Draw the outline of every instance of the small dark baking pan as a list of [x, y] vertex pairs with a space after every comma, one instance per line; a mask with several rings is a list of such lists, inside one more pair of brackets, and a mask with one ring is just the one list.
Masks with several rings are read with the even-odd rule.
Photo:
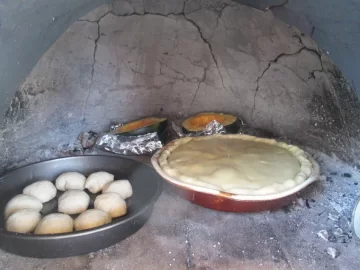
[[[140, 162], [128, 158], [108, 156], [78, 156], [51, 160], [29, 165], [11, 172], [0, 178], [0, 248], [22, 256], [44, 258], [67, 257], [92, 252], [112, 245], [132, 235], [142, 227], [151, 215], [153, 207], [161, 192], [162, 180], [152, 168]], [[59, 174], [70, 171], [77, 171], [87, 176], [93, 172], [104, 171], [114, 174], [116, 179], [129, 179], [133, 189], [133, 196], [127, 200], [128, 212], [125, 216], [115, 219], [109, 224], [92, 229], [72, 233], [48, 235], [41, 235], [14, 233], [5, 231], [4, 209], [7, 202], [14, 196], [21, 193], [24, 187], [36, 181], [44, 179], [54, 181]], [[45, 204], [41, 213], [45, 215], [56, 211], [57, 205], [56, 199]]]

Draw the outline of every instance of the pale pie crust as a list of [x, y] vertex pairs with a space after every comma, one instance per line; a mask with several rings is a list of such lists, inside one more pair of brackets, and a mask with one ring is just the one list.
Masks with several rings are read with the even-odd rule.
[[311, 174], [313, 170], [312, 164], [307, 157], [304, 151], [296, 146], [284, 143], [271, 139], [259, 138], [247, 135], [235, 134], [237, 135], [216, 135], [201, 137], [192, 137], [182, 138], [175, 141], [160, 154], [159, 161], [159, 165], [166, 174], [182, 182], [197, 186], [239, 195], [266, 195], [280, 193], [304, 182]]

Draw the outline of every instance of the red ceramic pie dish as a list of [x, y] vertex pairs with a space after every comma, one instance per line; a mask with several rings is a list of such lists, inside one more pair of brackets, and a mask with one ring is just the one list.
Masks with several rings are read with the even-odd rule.
[[311, 156], [307, 154], [308, 158], [312, 164], [313, 168], [312, 173], [305, 181], [289, 189], [279, 193], [266, 195], [239, 195], [189, 184], [178, 180], [170, 176], [164, 172], [159, 164], [159, 158], [162, 152], [173, 144], [170, 143], [154, 154], [151, 160], [153, 167], [161, 177], [172, 185], [178, 194], [187, 200], [204, 207], [220, 211], [233, 212], [257, 212], [278, 209], [291, 203], [296, 198], [296, 194], [319, 178], [319, 166], [315, 160]]

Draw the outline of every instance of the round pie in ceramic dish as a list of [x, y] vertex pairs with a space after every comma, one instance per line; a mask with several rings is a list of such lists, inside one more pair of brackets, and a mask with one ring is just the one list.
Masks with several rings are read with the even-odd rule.
[[305, 181], [312, 174], [312, 165], [303, 150], [295, 146], [283, 143], [270, 139], [258, 138], [246, 135], [213, 135], [213, 136], [190, 138], [184, 138], [176, 141], [173, 145], [163, 152], [159, 159], [160, 166], [167, 174], [181, 181], [189, 184], [235, 194], [242, 195], [266, 195], [280, 192], [293, 187]]
[[[215, 209], [212, 204], [216, 203], [219, 210], [226, 210], [224, 205], [220, 207], [219, 204], [224, 204], [224, 200], [255, 202], [256, 201], [267, 202], [274, 202], [279, 199], [293, 197], [297, 192], [319, 178], [319, 168], [316, 162], [306, 153], [298, 147], [274, 140], [239, 134], [234, 135], [215, 135], [203, 137], [187, 137], [171, 142], [153, 156], [152, 161], [153, 166], [162, 177], [187, 193], [190, 200], [196, 201], [196, 196], [212, 195], [211, 204], [199, 202], [199, 204]], [[266, 210], [267, 206], [253, 209]]]

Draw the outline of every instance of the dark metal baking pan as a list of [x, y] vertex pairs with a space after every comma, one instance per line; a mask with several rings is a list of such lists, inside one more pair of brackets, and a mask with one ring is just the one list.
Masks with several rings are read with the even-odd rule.
[[[43, 258], [68, 257], [92, 252], [112, 245], [132, 235], [142, 227], [151, 215], [154, 204], [160, 195], [162, 187], [162, 181], [159, 175], [150, 167], [140, 162], [128, 158], [108, 156], [77, 156], [46, 161], [26, 166], [13, 171], [0, 178], [0, 248], [9, 252], [23, 256]], [[7, 202], [14, 196], [21, 193], [23, 188], [29, 184], [39, 180], [48, 180], [55, 181], [56, 177], [62, 173], [70, 171], [77, 171], [87, 176], [93, 172], [100, 171], [106, 171], [115, 175], [115, 179], [129, 179], [133, 188], [133, 196], [127, 200], [128, 212], [125, 216], [115, 219], [109, 224], [89, 230], [64, 234], [42, 235], [12, 233], [5, 230], [4, 209]], [[44, 204], [42, 214], [48, 214], [56, 211], [56, 199]]]

